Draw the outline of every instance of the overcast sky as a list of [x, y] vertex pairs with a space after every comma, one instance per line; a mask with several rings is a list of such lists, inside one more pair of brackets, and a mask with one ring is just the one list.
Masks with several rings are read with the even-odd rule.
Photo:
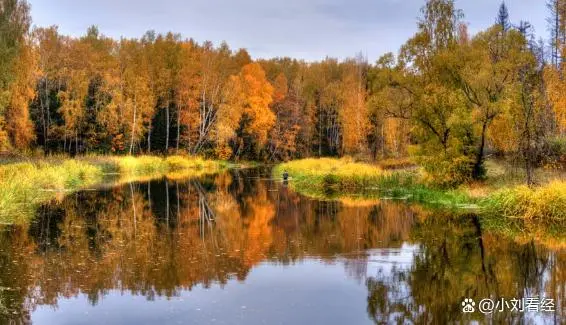
[[[114, 37], [140, 37], [145, 31], [153, 29], [159, 32], [173, 31], [201, 42], [209, 40], [217, 44], [224, 40], [233, 48], [246, 48], [254, 58], [264, 57], [288, 56], [308, 60], [320, 60], [327, 56], [342, 58], [352, 56], [361, 51], [372, 62], [385, 52], [397, 52], [399, 48], [416, 30], [416, 19], [425, 0], [158, 0], [28, 0], [31, 4], [34, 23], [39, 26], [58, 25], [61, 33], [75, 36], [82, 35], [90, 25], [97, 25], [103, 34]], [[543, 0], [505, 0], [513, 23], [517, 23], [521, 20], [527, 20], [535, 27], [537, 36], [547, 38], [547, 28], [545, 20], [547, 13]], [[464, 11], [471, 32], [475, 33], [494, 23], [500, 0], [456, 0], [457, 6]]]

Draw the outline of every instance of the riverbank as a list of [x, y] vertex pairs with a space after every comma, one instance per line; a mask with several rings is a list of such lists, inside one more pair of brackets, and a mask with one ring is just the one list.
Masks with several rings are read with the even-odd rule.
[[38, 205], [67, 193], [109, 182], [116, 183], [129, 182], [164, 177], [176, 179], [194, 177], [219, 172], [229, 167], [228, 162], [206, 160], [196, 157], [174, 156], [167, 157], [145, 156], [89, 156], [76, 159], [70, 159], [55, 157], [34, 161], [7, 163], [0, 166], [0, 223], [21, 223], [30, 219]]
[[476, 200], [464, 191], [458, 190], [443, 190], [429, 187], [419, 182], [420, 177], [418, 169], [413, 167], [406, 169], [386, 169], [377, 165], [358, 163], [346, 158], [341, 159], [323, 158], [317, 159], [313, 158], [293, 161], [276, 166], [273, 171], [276, 178], [286, 170], [291, 177], [290, 188], [304, 195], [319, 199], [340, 199], [346, 197], [351, 199], [378, 198], [398, 199], [422, 204], [434, 207], [453, 208], [471, 208]]
[[274, 176], [280, 175], [286, 170], [291, 177], [290, 186], [296, 191], [312, 197], [334, 199], [346, 196], [393, 198], [435, 207], [473, 209], [476, 213], [511, 219], [522, 219], [532, 221], [566, 223], [566, 181], [560, 176], [543, 170], [540, 177], [543, 181], [538, 187], [530, 188], [521, 184], [520, 172], [513, 170], [506, 171], [505, 167], [492, 163], [488, 164], [489, 173], [487, 181], [463, 185], [454, 189], [435, 188], [426, 184], [419, 169], [415, 168], [396, 170], [388, 170], [376, 165], [355, 162], [350, 159], [337, 159], [323, 158], [321, 159], [304, 159], [281, 164], [274, 168]]

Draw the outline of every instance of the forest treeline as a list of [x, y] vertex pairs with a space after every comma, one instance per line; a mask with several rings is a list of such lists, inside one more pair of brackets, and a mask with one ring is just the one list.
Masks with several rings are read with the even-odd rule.
[[440, 183], [455, 183], [483, 177], [487, 154], [499, 154], [515, 158], [526, 167], [528, 182], [532, 182], [532, 170], [536, 165], [566, 154], [566, 142], [562, 136], [566, 127], [566, 84], [563, 61], [566, 38], [566, 0], [549, 0], [550, 43], [535, 39], [533, 28], [526, 21], [512, 22], [503, 3], [492, 27], [471, 36], [468, 31], [463, 12], [456, 8], [453, 0], [427, 0], [422, 8], [417, 31], [396, 54], [386, 54], [371, 64], [361, 55], [345, 60], [329, 58], [319, 62], [307, 62], [290, 58], [252, 59], [245, 49], [233, 50], [225, 43], [215, 47], [211, 42], [200, 43], [173, 33], [160, 34], [150, 31], [138, 39], [111, 39], [92, 27], [80, 38], [61, 35], [56, 26], [32, 29], [29, 5], [23, 0], [0, 0], [0, 151], [84, 154], [101, 153], [188, 153], [224, 159], [285, 160], [313, 156], [354, 156], [374, 159], [414, 155], [429, 174], [438, 178]]

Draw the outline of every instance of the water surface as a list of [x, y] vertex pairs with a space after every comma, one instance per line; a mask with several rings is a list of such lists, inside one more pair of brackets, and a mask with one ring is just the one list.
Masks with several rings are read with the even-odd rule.
[[[566, 322], [563, 304], [566, 293], [566, 252], [528, 242], [518, 243], [484, 231], [478, 218], [472, 215], [450, 215], [395, 201], [365, 201], [361, 200], [319, 201], [298, 195], [280, 182], [269, 179], [269, 169], [237, 170], [192, 180], [159, 180], [75, 193], [41, 207], [29, 226], [4, 226], [0, 233], [0, 323], [75, 324], [354, 324], [539, 323], [560, 324]], [[557, 312], [503, 312], [486, 315], [479, 313], [463, 314], [461, 302], [466, 296], [474, 299], [544, 297], [554, 299]]]

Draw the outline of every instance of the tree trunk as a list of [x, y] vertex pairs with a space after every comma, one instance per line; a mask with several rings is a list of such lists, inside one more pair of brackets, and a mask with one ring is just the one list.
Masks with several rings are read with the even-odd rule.
[[150, 212], [152, 210], [152, 206], [151, 189], [151, 181], [150, 181], [146, 184], [148, 184], [147, 192], [148, 198], [148, 208]]
[[479, 150], [478, 151], [476, 156], [476, 160], [473, 169], [473, 173], [472, 175], [475, 180], [479, 179], [484, 176], [483, 175], [483, 167], [485, 151], [485, 145], [487, 133], [487, 130], [488, 120], [484, 121], [482, 127], [482, 131]]
[[321, 157], [322, 155], [322, 124], [320, 114], [319, 116], [319, 137], [318, 142], [319, 140], [318, 152], [318, 156]]
[[44, 132], [44, 149], [47, 149], [49, 135], [50, 121], [50, 103], [49, 94], [48, 79], [46, 78], [45, 90], [46, 96], [46, 108], [47, 116], [45, 121], [44, 119], [44, 123], [46, 123], [45, 129]]
[[137, 113], [137, 105], [134, 104], [134, 110], [132, 126], [131, 136], [131, 140], [129, 154], [131, 155], [133, 151], [135, 135], [135, 129]]
[[[525, 162], [526, 176], [526, 180], [527, 184], [529, 187], [533, 185], [534, 185], [533, 172], [533, 170], [531, 162], [529, 157], [526, 157]], [[526, 155], [529, 156], [529, 154]]]
[[177, 225], [179, 225], [181, 221], [180, 201], [179, 186], [179, 184], [177, 180], [176, 184], [176, 188], [177, 206]]
[[167, 228], [169, 228], [170, 210], [169, 203], [170, 205], [169, 188], [169, 184], [166, 178], [165, 182], [166, 196], [166, 218]]
[[148, 126], [147, 147], [147, 153], [150, 154], [151, 152], [151, 138], [152, 124], [151, 119]]
[[134, 221], [134, 237], [136, 236], [137, 230], [137, 218], [135, 202], [133, 186], [131, 182], [129, 184], [130, 188], [132, 204], [133, 213]]
[[169, 104], [167, 104], [166, 111], [166, 139], [165, 148], [165, 152], [168, 153], [169, 146], [170, 128], [170, 111]]
[[531, 139], [532, 137], [529, 126], [529, 116], [527, 116], [525, 124], [526, 133], [525, 146], [523, 151], [525, 166], [526, 178], [526, 182], [529, 187], [534, 185], [533, 170], [532, 162], [533, 158], [533, 152], [531, 144]]
[[44, 151], [46, 147], [46, 142], [47, 134], [46, 127], [45, 112], [46, 110], [44, 106], [44, 102], [41, 95], [39, 96], [40, 100], [41, 116], [42, 126], [43, 139]]
[[177, 135], [176, 146], [176, 150], [177, 154], [179, 152], [180, 138], [180, 113], [181, 115], [180, 109], [180, 105], [177, 110]]

